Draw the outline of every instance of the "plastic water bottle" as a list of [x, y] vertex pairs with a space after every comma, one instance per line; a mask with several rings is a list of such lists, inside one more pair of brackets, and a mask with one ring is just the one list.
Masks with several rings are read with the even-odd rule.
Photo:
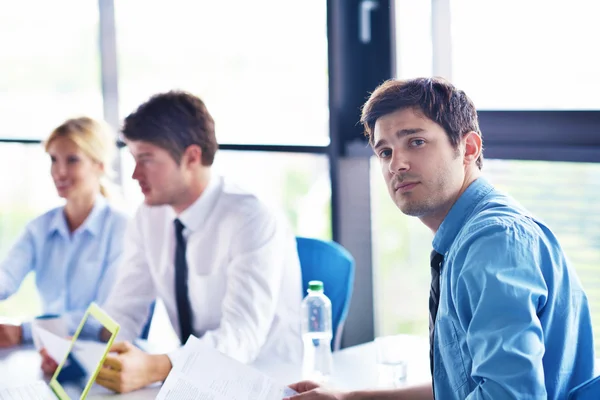
[[331, 346], [332, 334], [332, 319], [331, 302], [325, 294], [322, 281], [310, 281], [309, 284], [308, 294], [302, 302], [302, 334], [304, 347], [303, 364], [303, 378], [321, 383], [327, 382], [332, 372], [333, 365], [332, 360]]

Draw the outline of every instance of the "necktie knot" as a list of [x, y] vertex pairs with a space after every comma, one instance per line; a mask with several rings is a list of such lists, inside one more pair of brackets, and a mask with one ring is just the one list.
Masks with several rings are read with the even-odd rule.
[[439, 274], [441, 269], [441, 265], [443, 261], [444, 256], [434, 250], [433, 250], [430, 257], [431, 267], [433, 269]]
[[175, 219], [174, 221], [175, 231], [178, 236], [182, 234], [185, 227], [182, 222], [178, 219]]

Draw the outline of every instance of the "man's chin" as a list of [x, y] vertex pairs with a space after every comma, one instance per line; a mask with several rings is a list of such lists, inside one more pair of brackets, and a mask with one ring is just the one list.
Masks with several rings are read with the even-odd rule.
[[414, 202], [401, 202], [397, 201], [396, 204], [402, 213], [408, 216], [417, 217], [421, 217], [427, 214], [429, 210], [424, 204], [417, 204]]
[[169, 203], [153, 197], [149, 196], [145, 196], [144, 199], [144, 204], [148, 205], [149, 206], [160, 206], [169, 204]]
[[155, 206], [160, 204], [156, 201], [156, 200], [151, 197], [147, 196], [145, 196], [144, 199], [144, 204], [148, 205], [149, 206]]

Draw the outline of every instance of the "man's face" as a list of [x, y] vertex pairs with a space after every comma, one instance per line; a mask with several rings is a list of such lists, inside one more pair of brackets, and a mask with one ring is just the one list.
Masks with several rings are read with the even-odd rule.
[[145, 204], [153, 206], [158, 205], [175, 205], [183, 198], [187, 188], [183, 171], [179, 164], [175, 161], [167, 150], [148, 142], [142, 141], [128, 141], [127, 144], [129, 149], [135, 160], [136, 165], [131, 178], [137, 180], [144, 195]]
[[411, 108], [396, 111], [381, 117], [376, 122], [373, 134], [373, 149], [381, 164], [382, 172], [390, 194], [397, 207], [405, 214], [422, 218], [447, 213], [459, 194], [464, 180], [465, 173], [462, 156], [464, 152], [462, 142], [456, 150], [452, 145], [446, 133], [440, 125], [422, 115], [419, 111]]

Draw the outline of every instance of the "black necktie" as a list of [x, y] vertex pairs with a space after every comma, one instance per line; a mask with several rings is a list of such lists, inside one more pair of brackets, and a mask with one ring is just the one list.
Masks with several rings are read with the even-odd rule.
[[433, 379], [433, 360], [434, 338], [434, 334], [435, 322], [439, 303], [440, 291], [440, 284], [439, 280], [442, 262], [443, 262], [443, 255], [433, 250], [431, 253], [431, 283], [429, 301], [429, 327], [430, 349], [430, 366], [432, 377]]
[[175, 219], [174, 223], [175, 227], [176, 240], [175, 263], [175, 292], [181, 338], [181, 343], [184, 344], [192, 333], [192, 316], [188, 293], [188, 271], [186, 259], [186, 244], [183, 235], [184, 226], [179, 219]]

